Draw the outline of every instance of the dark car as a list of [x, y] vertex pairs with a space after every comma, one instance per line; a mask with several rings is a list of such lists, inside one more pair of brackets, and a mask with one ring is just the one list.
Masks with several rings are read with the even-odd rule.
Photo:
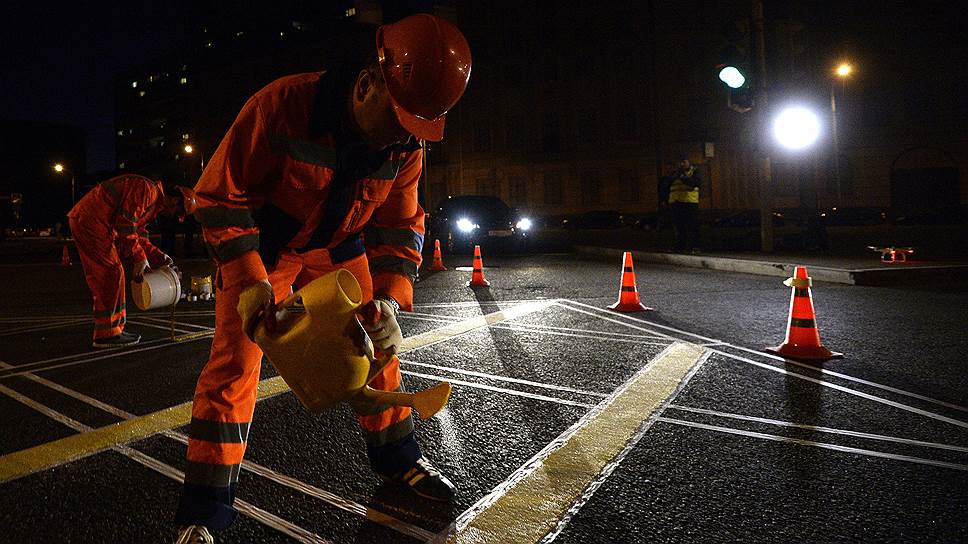
[[533, 227], [532, 221], [514, 210], [497, 197], [491, 196], [470, 195], [450, 197], [444, 200], [429, 214], [427, 226], [427, 247], [432, 248], [432, 242], [435, 238], [440, 240], [442, 246], [453, 252], [471, 250], [474, 245], [501, 245], [516, 250], [522, 249]]

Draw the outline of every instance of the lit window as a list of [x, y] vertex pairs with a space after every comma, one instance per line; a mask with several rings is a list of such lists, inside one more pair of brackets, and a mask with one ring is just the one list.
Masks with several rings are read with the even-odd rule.
[[139, 96], [140, 97], [144, 97], [146, 94], [147, 93], [143, 90], [138, 92]]
[[133, 129], [131, 128], [127, 129], [127, 131], [129, 135], [133, 133]]
[[345, 16], [347, 17], [351, 17], [355, 15], [356, 15], [356, 9], [354, 8], [350, 8], [345, 11]]
[[186, 133], [183, 133], [181, 136], [183, 141], [184, 140], [186, 141], [190, 138], [190, 134]]
[[187, 84], [188, 80], [187, 77], [181, 77], [180, 80], [180, 84]]
[[148, 82], [153, 82], [155, 78], [155, 76], [148, 76]]
[[124, 169], [126, 165], [126, 163], [124, 162], [120, 162], [118, 166], [119, 169]]
[[117, 131], [117, 136], [123, 136], [124, 134], [124, 130], [122, 129]]
[[136, 81], [132, 81], [131, 86], [133, 88], [137, 88], [138, 84], [138, 82]]

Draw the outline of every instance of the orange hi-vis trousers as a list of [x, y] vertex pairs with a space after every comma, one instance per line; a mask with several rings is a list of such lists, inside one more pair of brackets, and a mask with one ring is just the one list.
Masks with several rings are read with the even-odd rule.
[[[221, 277], [216, 279], [216, 325], [209, 361], [201, 372], [194, 395], [184, 487], [176, 519], [180, 525], [199, 524], [214, 529], [224, 529], [236, 517], [232, 504], [255, 406], [263, 352], [243, 332], [237, 306], [242, 287]], [[355, 405], [372, 466], [378, 470], [388, 463], [373, 459], [375, 455], [386, 457], [382, 450], [389, 449], [392, 460], [385, 470], [396, 470], [412, 466], [420, 454], [413, 436], [413, 425], [410, 407], [384, 406], [364, 408]], [[292, 291], [325, 274], [340, 268], [348, 269], [358, 280], [362, 289], [364, 303], [372, 299], [372, 284], [365, 253], [334, 265], [326, 250], [314, 250], [304, 253], [285, 252], [269, 275], [277, 304], [285, 299]], [[393, 391], [402, 389], [399, 362], [395, 359], [370, 383], [374, 388]], [[406, 443], [405, 447], [395, 448], [397, 443]]]
[[71, 217], [69, 223], [85, 274], [86, 281], [93, 295], [94, 327], [94, 339], [113, 337], [121, 333], [126, 322], [124, 269], [114, 243], [113, 233], [81, 224]]

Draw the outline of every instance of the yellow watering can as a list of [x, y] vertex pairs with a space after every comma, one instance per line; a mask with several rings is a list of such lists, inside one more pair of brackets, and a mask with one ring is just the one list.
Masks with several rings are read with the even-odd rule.
[[362, 303], [362, 291], [354, 275], [345, 269], [339, 269], [311, 282], [288, 297], [280, 306], [275, 331], [269, 333], [261, 319], [254, 332], [255, 341], [300, 401], [310, 412], [317, 413], [343, 402], [366, 405], [391, 405], [413, 407], [423, 419], [428, 419], [445, 406], [449, 398], [451, 386], [448, 382], [441, 382], [429, 389], [413, 393], [380, 391], [368, 385], [394, 357], [379, 358], [375, 357], [373, 345], [356, 316]]

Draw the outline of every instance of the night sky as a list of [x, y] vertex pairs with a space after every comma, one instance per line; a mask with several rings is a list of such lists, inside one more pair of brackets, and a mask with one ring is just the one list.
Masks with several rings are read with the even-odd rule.
[[116, 72], [164, 54], [183, 44], [187, 38], [188, 25], [184, 25], [185, 13], [177, 1], [132, 2], [58, 3], [57, 8], [42, 2], [9, 3], [4, 7], [2, 36], [0, 46], [0, 72], [3, 76], [0, 86], [0, 118], [34, 121], [81, 127], [87, 131], [88, 171], [111, 169], [114, 165], [114, 77]]

